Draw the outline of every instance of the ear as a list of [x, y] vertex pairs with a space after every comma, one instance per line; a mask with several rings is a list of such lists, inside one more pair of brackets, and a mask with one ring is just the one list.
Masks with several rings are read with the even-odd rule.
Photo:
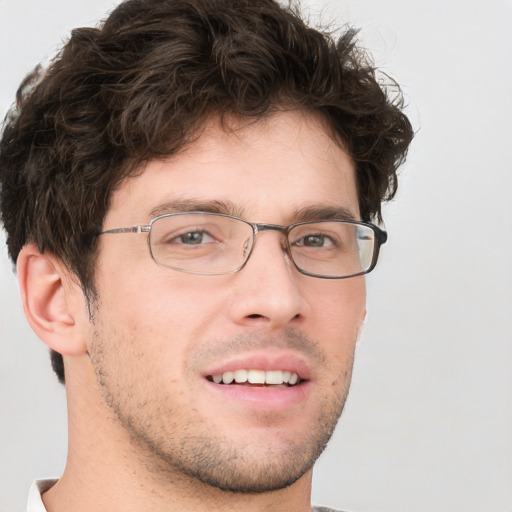
[[79, 285], [62, 262], [51, 254], [43, 253], [33, 244], [27, 244], [20, 252], [17, 262], [17, 271], [21, 297], [25, 314], [30, 325], [39, 338], [53, 350], [64, 355], [81, 355], [87, 351], [84, 331], [81, 327], [86, 309], [85, 298]]

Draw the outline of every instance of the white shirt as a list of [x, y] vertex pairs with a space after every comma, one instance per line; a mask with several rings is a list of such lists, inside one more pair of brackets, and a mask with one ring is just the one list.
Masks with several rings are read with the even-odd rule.
[[34, 481], [30, 489], [27, 507], [27, 512], [47, 512], [42, 500], [41, 495], [53, 486], [57, 481], [57, 479], [48, 479], [44, 480], [40, 480]]

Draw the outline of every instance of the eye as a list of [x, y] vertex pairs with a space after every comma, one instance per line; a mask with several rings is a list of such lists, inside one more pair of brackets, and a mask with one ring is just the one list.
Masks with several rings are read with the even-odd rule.
[[319, 248], [331, 246], [334, 246], [335, 244], [332, 238], [326, 234], [318, 233], [309, 234], [297, 240], [294, 245], [305, 247]]
[[190, 245], [199, 245], [210, 242], [214, 242], [214, 238], [206, 231], [198, 231], [189, 231], [173, 237], [170, 239], [168, 243]]

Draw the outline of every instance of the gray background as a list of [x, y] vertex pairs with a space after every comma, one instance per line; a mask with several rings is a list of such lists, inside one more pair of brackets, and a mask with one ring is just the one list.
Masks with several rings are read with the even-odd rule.
[[[443, 1], [324, 0], [307, 2], [324, 20], [335, 19], [362, 27], [361, 40], [372, 51], [378, 66], [399, 80], [407, 97], [409, 114], [418, 132], [405, 168], [398, 197], [385, 211], [390, 238], [377, 271], [369, 276], [369, 317], [363, 338], [359, 343], [352, 389], [344, 416], [331, 444], [316, 468], [313, 501], [358, 512], [487, 512], [512, 510], [512, 104], [512, 4], [511, 0]], [[46, 349], [27, 327], [18, 299], [17, 285], [0, 235], [0, 512], [23, 511], [31, 479], [61, 474], [65, 461], [66, 431], [65, 395], [50, 370]], [[100, 0], [0, 0], [1, 117], [12, 102], [17, 84], [36, 63], [52, 54], [71, 27], [94, 24], [116, 1]]]

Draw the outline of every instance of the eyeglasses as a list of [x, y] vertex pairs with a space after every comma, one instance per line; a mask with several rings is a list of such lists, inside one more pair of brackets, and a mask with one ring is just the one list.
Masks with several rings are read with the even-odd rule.
[[343, 279], [369, 273], [376, 265], [380, 247], [387, 239], [387, 233], [373, 224], [349, 220], [324, 220], [312, 222], [300, 222], [285, 226], [270, 224], [252, 223], [230, 215], [201, 212], [187, 212], [160, 215], [152, 219], [149, 224], [103, 231], [100, 235], [124, 233], [149, 233], [148, 242], [150, 253], [156, 263], [177, 271], [195, 274], [216, 275], [235, 273], [243, 268], [251, 255], [258, 234], [263, 231], [278, 231], [284, 235], [284, 249], [299, 272], [308, 276], [330, 279]]

